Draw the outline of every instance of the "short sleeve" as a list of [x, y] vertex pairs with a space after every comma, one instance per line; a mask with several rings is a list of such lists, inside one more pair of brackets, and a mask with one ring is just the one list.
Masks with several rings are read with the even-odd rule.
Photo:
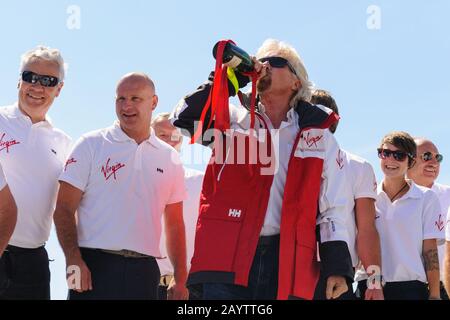
[[376, 199], [377, 195], [377, 183], [374, 171], [371, 165], [367, 162], [362, 162], [364, 163], [359, 163], [359, 169], [355, 178], [354, 193], [355, 199], [365, 198], [369, 198]]
[[186, 199], [187, 195], [184, 176], [184, 169], [179, 156], [177, 152], [173, 151], [171, 155], [171, 160], [173, 164], [173, 178], [171, 182], [171, 191], [168, 200], [167, 204], [172, 204], [184, 201]]
[[89, 147], [88, 142], [85, 138], [81, 137], [77, 142], [70, 153], [68, 157], [63, 171], [59, 179], [60, 180], [68, 183], [80, 190], [84, 192], [87, 186], [92, 162], [92, 154]]
[[445, 230], [446, 217], [442, 213], [440, 203], [438, 198], [434, 192], [428, 189], [425, 194], [424, 204], [423, 221], [423, 230], [424, 240], [431, 239], [435, 239], [441, 242], [445, 237]]
[[445, 234], [446, 238], [446, 241], [450, 241], [450, 207], [447, 214], [446, 223], [446, 230]]

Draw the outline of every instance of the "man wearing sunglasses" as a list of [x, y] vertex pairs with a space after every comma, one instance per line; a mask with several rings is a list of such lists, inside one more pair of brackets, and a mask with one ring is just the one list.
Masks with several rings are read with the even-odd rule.
[[[338, 192], [344, 181], [343, 173], [336, 160], [340, 150], [328, 127], [337, 121], [338, 116], [328, 109], [310, 104], [312, 84], [300, 57], [293, 47], [277, 40], [270, 39], [265, 41], [254, 59], [254, 68], [259, 77], [256, 85], [258, 97], [256, 106], [251, 106], [250, 99], [245, 95], [241, 98], [242, 107], [229, 106], [217, 111], [215, 118], [211, 119], [207, 103], [215, 75], [211, 74], [208, 81], [191, 94], [181, 100], [172, 115], [174, 125], [183, 129], [183, 134], [194, 134], [197, 122], [206, 113], [202, 138], [195, 141], [214, 148], [212, 157], [205, 174], [196, 233], [195, 247], [188, 284], [203, 284], [203, 299], [312, 299], [319, 274], [316, 247], [319, 240], [323, 277], [327, 280], [326, 293], [327, 299], [335, 299], [348, 290], [346, 279], [353, 279], [351, 260], [346, 241], [347, 234], [342, 220], [344, 213], [343, 201]], [[250, 79], [236, 70], [227, 69], [229, 96], [237, 95], [240, 88], [245, 87]], [[221, 128], [218, 115], [223, 112], [229, 117], [229, 130]], [[316, 238], [316, 225], [320, 230], [320, 237]], [[257, 108], [255, 118], [250, 110]], [[260, 150], [258, 155], [252, 152]]]
[[[407, 174], [409, 179], [411, 179], [417, 184], [432, 189], [439, 198], [442, 212], [441, 216], [441, 220], [436, 223], [442, 224], [442, 228], [445, 228], [447, 213], [450, 206], [450, 186], [444, 185], [436, 182], [440, 172], [440, 165], [443, 160], [443, 156], [433, 142], [424, 138], [414, 138], [417, 145], [417, 156], [415, 164], [409, 169]], [[445, 244], [438, 245], [438, 253], [440, 265], [441, 279], [441, 299], [449, 300], [443, 284], [445, 278], [444, 275], [444, 262], [446, 253]]]
[[[381, 262], [381, 256], [380, 239], [375, 224], [375, 204], [377, 183], [372, 166], [364, 159], [360, 157], [343, 150], [341, 150], [340, 158], [338, 158], [346, 174], [346, 183], [345, 188], [342, 188], [342, 195], [351, 200], [347, 202], [345, 219], [349, 240], [348, 245], [352, 259], [353, 267], [356, 269], [360, 263], [372, 274], [376, 269], [380, 274]], [[318, 105], [322, 105], [332, 110], [337, 114], [340, 114], [335, 100], [330, 93], [324, 90], [314, 90], [311, 102]], [[374, 286], [365, 291], [365, 296], [360, 298], [367, 300], [383, 300], [383, 295], [381, 284], [377, 287], [374, 282]], [[323, 300], [325, 295], [325, 290], [324, 281], [321, 276], [316, 291], [315, 299]], [[352, 300], [356, 298], [351, 289], [339, 299]], [[334, 134], [337, 128], [338, 122], [330, 127], [330, 131]], [[353, 281], [349, 281], [348, 286], [351, 288]], [[376, 275], [371, 278], [375, 279]]]
[[17, 224], [2, 259], [8, 267], [3, 271], [8, 279], [6, 288], [0, 288], [0, 299], [50, 299], [50, 281], [49, 258], [44, 246], [49, 237], [58, 186], [58, 177], [62, 170], [72, 140], [64, 133], [53, 126], [46, 114], [62, 90], [65, 71], [63, 58], [58, 50], [40, 46], [23, 54], [20, 69], [20, 78], [18, 84], [18, 103], [0, 109], [0, 162], [18, 207]]

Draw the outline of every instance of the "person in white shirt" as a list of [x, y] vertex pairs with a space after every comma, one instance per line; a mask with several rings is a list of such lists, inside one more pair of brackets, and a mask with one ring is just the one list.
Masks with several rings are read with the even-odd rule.
[[58, 177], [62, 171], [72, 140], [61, 130], [54, 128], [47, 114], [54, 101], [59, 95], [63, 87], [65, 74], [64, 61], [58, 50], [39, 46], [23, 54], [21, 62], [18, 89], [18, 103], [0, 109], [0, 162], [12, 194], [17, 204], [17, 222], [12, 236], [6, 249], [8, 253], [1, 259], [6, 259], [6, 264], [11, 265], [8, 286], [0, 294], [0, 299], [50, 299], [50, 281], [49, 258], [44, 246], [49, 237], [58, 188]]
[[413, 139], [407, 132], [393, 132], [384, 137], [378, 150], [382, 170], [385, 178], [378, 188], [378, 194], [376, 202], [376, 226], [380, 235], [382, 258], [382, 273], [385, 284], [384, 289], [385, 300], [411, 300], [440, 299], [439, 276], [439, 263], [437, 253], [437, 241], [442, 240], [444, 234], [437, 223], [441, 212], [439, 201], [436, 195], [432, 190], [417, 185], [412, 181], [406, 179], [407, 170], [413, 166], [417, 153], [417, 148]]
[[[183, 203], [183, 215], [186, 232], [187, 262], [188, 272], [190, 267], [190, 263], [194, 250], [195, 233], [199, 211], [200, 196], [204, 174], [203, 172], [186, 167], [184, 167], [185, 173], [185, 181], [187, 192], [187, 198]], [[169, 119], [171, 113], [159, 113], [152, 121], [152, 127], [157, 137], [171, 146], [180, 153], [183, 141], [182, 137], [177, 128], [172, 125]], [[165, 257], [166, 258], [157, 260], [161, 274], [161, 279], [159, 289], [159, 300], [166, 300], [167, 288], [173, 278], [173, 267], [169, 259]], [[189, 286], [189, 300], [196, 300], [201, 299], [201, 292], [194, 286]], [[164, 228], [161, 239], [161, 251], [164, 256], [167, 256], [167, 251], [165, 241], [166, 238]]]
[[155, 258], [162, 256], [159, 249], [161, 230], [161, 219], [164, 215], [168, 253], [174, 268], [174, 281], [168, 291], [168, 299], [187, 299], [188, 293], [185, 284], [187, 276], [185, 234], [182, 212], [182, 203], [185, 197], [184, 172], [177, 152], [171, 147], [157, 139], [150, 127], [151, 115], [158, 102], [153, 81], [144, 73], [131, 73], [124, 76], [117, 85], [116, 110], [118, 121], [113, 126], [83, 135], [77, 143], [67, 161], [65, 170], [60, 177], [60, 189], [54, 217], [58, 238], [65, 254], [69, 281], [69, 299], [75, 300], [120, 299], [156, 299], [160, 275], [158, 266]]
[[[370, 275], [381, 269], [381, 253], [379, 236], [375, 226], [375, 204], [377, 184], [373, 168], [366, 160], [341, 149], [337, 160], [344, 169], [347, 183], [343, 191], [351, 201], [346, 202], [345, 218], [348, 234], [348, 245], [354, 269], [360, 264], [371, 269]], [[339, 114], [337, 103], [330, 93], [324, 90], [317, 89], [313, 91], [311, 103], [324, 106]], [[383, 294], [381, 286], [371, 286], [365, 293], [365, 300], [383, 300]], [[325, 297], [325, 286], [324, 279], [321, 277], [317, 286], [315, 299], [323, 300]], [[356, 297], [352, 290], [350, 290], [338, 299], [347, 300], [355, 299]], [[338, 124], [337, 122], [328, 129], [334, 134], [336, 131]], [[348, 283], [350, 289], [353, 283]]]
[[[441, 162], [443, 161], [443, 156], [433, 142], [424, 138], [414, 138], [417, 146], [417, 153], [418, 155], [415, 163], [412, 168], [409, 169], [407, 174], [408, 178], [414, 181], [418, 185], [430, 188], [435, 192], [439, 199], [441, 207], [440, 221], [438, 223], [441, 229], [445, 229], [445, 223], [448, 209], [450, 208], [450, 186], [437, 183], [436, 181], [439, 175]], [[445, 243], [443, 243], [438, 245], [438, 252], [441, 276], [440, 274], [441, 286], [441, 298], [444, 300], [449, 300], [443, 284], [444, 282], [444, 269], [445, 247]]]

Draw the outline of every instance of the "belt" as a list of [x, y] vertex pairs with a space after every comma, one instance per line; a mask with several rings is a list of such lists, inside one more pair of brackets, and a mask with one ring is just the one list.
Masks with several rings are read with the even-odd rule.
[[18, 253], [33, 253], [38, 252], [44, 249], [45, 247], [46, 246], [42, 246], [37, 248], [25, 248], [9, 245], [8, 245], [5, 250], [5, 252]]
[[118, 255], [127, 258], [151, 258], [151, 256], [143, 254], [133, 251], [124, 249], [119, 251], [102, 249], [97, 249], [105, 253]]
[[160, 283], [159, 285], [164, 287], [168, 287], [170, 283], [174, 277], [173, 275], [164, 275], [160, 277]]

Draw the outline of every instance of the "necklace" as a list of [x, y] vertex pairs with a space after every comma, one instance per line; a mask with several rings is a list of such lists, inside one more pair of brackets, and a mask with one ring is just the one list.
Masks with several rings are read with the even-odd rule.
[[405, 181], [405, 185], [391, 198], [391, 202], [393, 202], [396, 198], [408, 185], [407, 181], [406, 183]]

